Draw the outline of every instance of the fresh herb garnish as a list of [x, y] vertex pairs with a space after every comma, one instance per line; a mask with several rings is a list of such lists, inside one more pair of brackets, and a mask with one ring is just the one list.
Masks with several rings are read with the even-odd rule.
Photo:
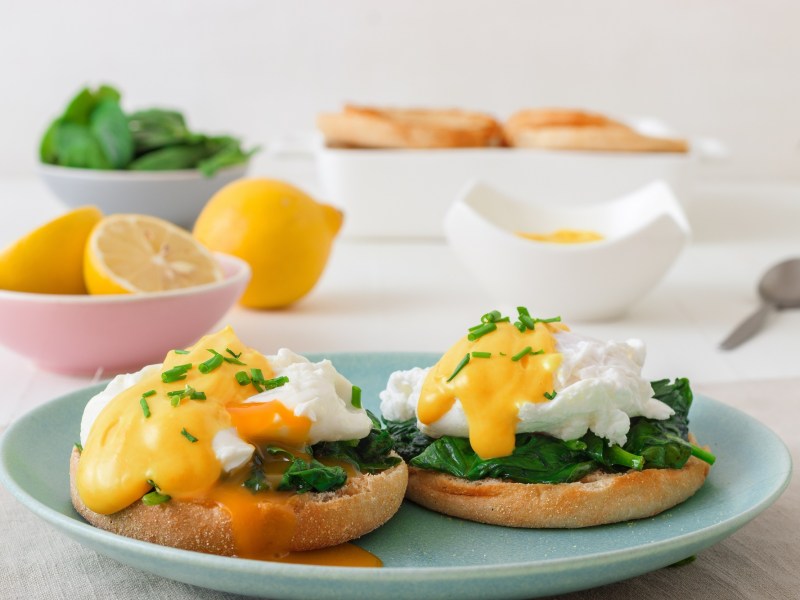
[[198, 369], [201, 373], [206, 374], [214, 370], [223, 364], [224, 358], [221, 354], [216, 351], [212, 349], [206, 349], [212, 353], [212, 357], [198, 365]]
[[469, 363], [470, 359], [470, 355], [468, 352], [461, 360], [458, 364], [453, 372], [450, 376], [446, 381], [449, 382]]
[[181, 431], [181, 435], [182, 435], [188, 440], [192, 443], [196, 443], [199, 439], [195, 437], [186, 430], [184, 427]]
[[497, 325], [493, 322], [484, 323], [475, 329], [468, 333], [468, 341], [474, 341], [485, 335], [494, 331], [497, 329]]
[[362, 391], [360, 387], [353, 385], [351, 393], [351, 405], [358, 409], [362, 409], [361, 396]]
[[142, 501], [145, 505], [154, 506], [169, 501], [171, 496], [162, 493], [156, 484], [151, 479], [146, 482], [153, 487], [153, 490], [142, 497]]
[[250, 378], [245, 371], [240, 371], [235, 374], [235, 377], [240, 386], [244, 386], [250, 384], [251, 382]]
[[186, 364], [178, 365], [167, 370], [161, 373], [162, 382], [166, 383], [170, 383], [184, 379], [187, 377], [187, 373], [192, 367], [191, 362]]
[[492, 354], [489, 352], [474, 351], [470, 353], [473, 358], [490, 358]]
[[182, 355], [186, 355], [190, 353], [188, 350], [182, 349], [176, 349], [173, 351], [177, 354]]
[[520, 360], [525, 356], [532, 352], [532, 350], [531, 346], [527, 346], [512, 356], [511, 359], [512, 361], [516, 362]]
[[74, 446], [78, 451], [80, 453], [84, 452], [83, 451], [83, 447], [81, 443], [80, 442], [76, 442], [75, 441]]
[[544, 392], [544, 397], [549, 400], [553, 400], [556, 396], [557, 394], [555, 390], [551, 391], [553, 392]]
[[145, 396], [143, 395], [140, 399], [140, 405], [142, 409], [145, 418], [150, 418], [151, 414], [150, 409]]

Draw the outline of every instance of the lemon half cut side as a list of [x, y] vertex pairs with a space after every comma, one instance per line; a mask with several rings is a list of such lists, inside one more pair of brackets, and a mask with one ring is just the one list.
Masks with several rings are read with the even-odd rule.
[[77, 208], [50, 221], [25, 235], [0, 252], [0, 289], [22, 292], [52, 294], [86, 294], [83, 272], [84, 248], [91, 231], [102, 218], [100, 210], [92, 205]]
[[92, 231], [87, 243], [84, 260], [84, 276], [89, 294], [114, 294], [154, 292], [178, 289], [215, 282], [222, 279], [222, 272], [211, 252], [184, 230], [166, 221], [152, 216], [133, 214], [118, 214], [107, 217], [98, 223]]

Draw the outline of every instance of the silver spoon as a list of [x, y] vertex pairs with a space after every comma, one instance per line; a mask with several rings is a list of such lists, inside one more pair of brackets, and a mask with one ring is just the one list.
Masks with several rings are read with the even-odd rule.
[[758, 286], [758, 292], [761, 299], [761, 306], [740, 324], [720, 345], [720, 349], [727, 350], [733, 349], [752, 337], [761, 330], [770, 314], [776, 310], [800, 307], [800, 258], [792, 258], [779, 263], [770, 268], [762, 277]]

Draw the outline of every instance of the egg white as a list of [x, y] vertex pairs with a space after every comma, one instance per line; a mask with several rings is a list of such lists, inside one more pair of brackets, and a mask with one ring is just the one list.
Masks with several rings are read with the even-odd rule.
[[[308, 443], [360, 439], [368, 435], [372, 427], [372, 422], [365, 410], [353, 408], [351, 401], [353, 384], [339, 373], [328, 359], [315, 363], [287, 349], [280, 349], [276, 355], [267, 357], [276, 377], [287, 376], [289, 381], [281, 387], [251, 396], [245, 402], [265, 402], [276, 399], [297, 416], [304, 416], [312, 420]], [[112, 399], [144, 378], [161, 370], [161, 365], [148, 365], [136, 373], [118, 375], [100, 392], [91, 398], [85, 407], [81, 423], [80, 441], [85, 444], [92, 426], [101, 412]], [[219, 431], [212, 440], [212, 448], [224, 471], [229, 472], [247, 463], [256, 449], [240, 437], [233, 426]]]
[[[640, 375], [646, 354], [643, 342], [634, 339], [623, 342], [611, 341], [605, 342], [568, 331], [554, 333], [556, 340], [556, 349], [562, 356], [561, 365], [554, 375], [555, 399], [539, 403], [524, 403], [519, 407], [517, 433], [532, 432], [544, 433], [566, 440], [582, 437], [589, 430], [615, 444], [625, 444], [630, 426], [630, 418], [640, 416], [659, 420], [668, 418], [674, 413], [669, 406], [653, 398], [651, 384]], [[389, 378], [386, 389], [380, 393], [380, 410], [386, 419], [398, 421], [407, 420], [416, 416], [416, 409], [422, 386], [429, 370], [417, 367], [411, 370], [394, 372]], [[432, 437], [450, 436], [469, 437], [469, 426], [461, 403], [457, 398], [451, 409], [435, 422], [427, 425], [418, 421], [417, 425], [421, 432]]]

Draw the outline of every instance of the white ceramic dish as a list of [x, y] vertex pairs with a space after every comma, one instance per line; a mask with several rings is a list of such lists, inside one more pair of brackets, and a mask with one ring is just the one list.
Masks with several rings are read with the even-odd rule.
[[221, 281], [184, 289], [153, 293], [110, 295], [74, 295], [40, 294], [0, 290], [0, 344], [28, 358], [45, 370], [71, 374], [94, 375], [99, 369], [107, 375], [139, 368], [147, 364], [160, 361], [169, 350], [191, 343], [214, 327], [240, 297], [250, 279], [251, 270], [246, 262], [233, 256], [216, 254], [224, 275]]
[[[468, 180], [482, 180], [521, 200], [531, 199], [553, 206], [573, 206], [604, 203], [637, 189], [654, 180], [665, 181], [681, 199], [687, 196], [694, 170], [700, 162], [723, 159], [728, 152], [716, 139], [691, 139], [691, 151], [687, 154], [665, 153], [591, 152], [506, 148], [431, 150], [383, 150], [326, 148], [320, 137], [303, 142], [314, 147], [318, 172], [327, 201], [341, 207], [347, 214], [342, 234], [357, 237], [405, 237], [442, 238], [441, 222], [451, 201]], [[657, 120], [642, 118], [627, 120], [640, 131], [653, 135], [671, 135], [670, 130]], [[303, 145], [289, 141], [290, 153]]]
[[[656, 181], [630, 194], [604, 204], [569, 208], [555, 207], [547, 202], [519, 201], [484, 183], [471, 183], [451, 206], [444, 220], [444, 231], [449, 243], [468, 270], [498, 301], [505, 303], [524, 303], [543, 316], [563, 315], [567, 322], [612, 319], [620, 316], [658, 283], [678, 256], [689, 239], [690, 227], [681, 206], [666, 183]], [[537, 242], [520, 237], [516, 232], [548, 233], [559, 229], [593, 230], [605, 236], [601, 241], [577, 244], [561, 244]]]
[[112, 171], [72, 168], [39, 164], [39, 175], [50, 189], [63, 203], [72, 208], [88, 205], [96, 205], [104, 214], [125, 213], [135, 213], [153, 215], [172, 222], [187, 229], [191, 227], [202, 209], [214, 193], [225, 185], [246, 175], [247, 165], [238, 165], [219, 170], [213, 177], [207, 177], [197, 170], [159, 171]]

